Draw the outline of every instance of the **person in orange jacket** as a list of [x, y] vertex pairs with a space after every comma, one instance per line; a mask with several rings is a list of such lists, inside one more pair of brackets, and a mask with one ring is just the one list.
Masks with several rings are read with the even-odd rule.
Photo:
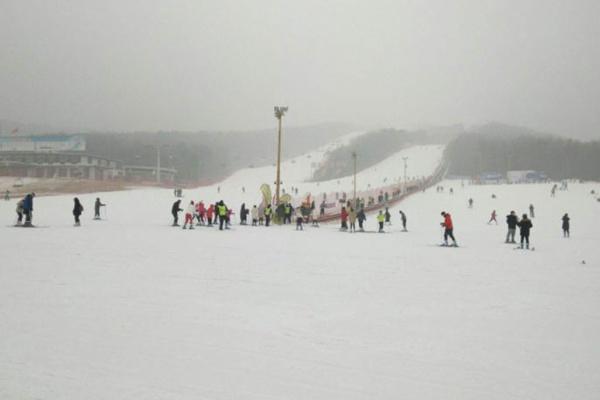
[[442, 217], [443, 215], [444, 220], [441, 224], [441, 225], [444, 229], [444, 246], [448, 246], [448, 236], [452, 239], [454, 247], [458, 247], [457, 243], [453, 234], [453, 222], [450, 214], [443, 211], [441, 213]]

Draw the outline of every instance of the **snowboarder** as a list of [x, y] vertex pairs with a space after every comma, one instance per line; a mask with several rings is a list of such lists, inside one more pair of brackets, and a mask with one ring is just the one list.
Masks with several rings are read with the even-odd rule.
[[384, 215], [382, 210], [379, 210], [379, 212], [377, 216], [377, 219], [379, 227], [378, 233], [382, 233], [384, 232], [384, 229], [385, 215]]
[[530, 204], [529, 207], [530, 214], [532, 219], [535, 218], [534, 208], [533, 204]]
[[391, 215], [387, 206], [385, 209], [385, 221], [386, 225], [391, 225]]
[[570, 237], [570, 218], [566, 212], [562, 218], [562, 222], [563, 236], [567, 238]]
[[448, 237], [450, 237], [451, 238], [453, 242], [452, 246], [457, 247], [458, 247], [457, 243], [453, 234], [453, 222], [450, 214], [443, 211], [442, 210], [441, 215], [444, 219], [444, 220], [441, 224], [441, 225], [444, 229], [444, 242], [443, 246], [448, 246]]
[[355, 226], [356, 224], [357, 214], [353, 207], [350, 207], [348, 215], [349, 225], [350, 232], [355, 232], [356, 230]]
[[364, 233], [364, 229], [363, 225], [366, 220], [366, 216], [364, 210], [364, 208], [362, 208], [358, 211], [357, 216], [357, 217], [359, 225], [359, 230]]
[[257, 226], [259, 217], [259, 213], [258, 209], [256, 205], [254, 205], [251, 211], [252, 225], [253, 226]]
[[178, 199], [173, 203], [171, 212], [174, 219], [173, 222], [172, 226], [179, 226], [178, 221], [178, 213], [184, 210], [180, 208], [181, 199]]
[[188, 206], [185, 213], [185, 217], [184, 224], [182, 229], [186, 229], [189, 222], [189, 229], [194, 229], [193, 225], [194, 215], [196, 208], [194, 204], [194, 203], [193, 199]]
[[407, 218], [405, 214], [401, 209], [399, 212], [401, 219], [403, 230], [405, 233], [407, 230], [406, 226], [407, 222]]
[[506, 222], [508, 227], [508, 231], [506, 237], [505, 243], [515, 243], [515, 236], [516, 228], [518, 223], [518, 219], [515, 213], [515, 211], [511, 211], [509, 215], [507, 215], [506, 220]]
[[80, 226], [80, 217], [84, 209], [79, 200], [76, 196], [74, 199], [74, 205], [73, 212], [75, 223], [74, 227], [75, 226]]
[[522, 219], [516, 224], [519, 226], [520, 230], [520, 248], [523, 249], [524, 243], [525, 241], [526, 245], [526, 248], [529, 249], [529, 240], [530, 230], [533, 226], [531, 221], [528, 217], [527, 214], [523, 214]]
[[102, 203], [101, 204], [100, 198], [96, 198], [96, 200], [94, 204], [94, 219], [96, 220], [100, 220], [100, 207], [105, 206], [107, 205]]
[[498, 223], [496, 218], [497, 214], [496, 215], [496, 210], [493, 210], [491, 214], [490, 221], [489, 219], [488, 224], [492, 224], [490, 223], [495, 222], [497, 226]]

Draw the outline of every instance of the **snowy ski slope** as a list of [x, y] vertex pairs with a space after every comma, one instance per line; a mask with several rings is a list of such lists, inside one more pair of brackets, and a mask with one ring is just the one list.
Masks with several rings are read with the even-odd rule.
[[[392, 224], [385, 234], [339, 232], [336, 223], [298, 232], [289, 226], [251, 228], [237, 225], [225, 232], [203, 227], [190, 231], [169, 227], [172, 194], [170, 190], [146, 189], [79, 196], [86, 208], [80, 229], [72, 227], [72, 195], [36, 199], [34, 220], [41, 229], [0, 227], [0, 241], [3, 251], [0, 266], [0, 399], [440, 399], [596, 399], [600, 389], [600, 295], [599, 204], [589, 191], [600, 192], [600, 184], [571, 184], [569, 190], [550, 199], [550, 185], [461, 186], [459, 182], [444, 181], [444, 194], [431, 189], [415, 194], [392, 209]], [[226, 200], [237, 210], [240, 201], [256, 202], [259, 193], [250, 185], [252, 169], [230, 177], [216, 194], [216, 186], [185, 192], [186, 199]], [[531, 202], [537, 210], [531, 239], [536, 251], [521, 251], [503, 243], [505, 233], [504, 216], [511, 210], [524, 213]], [[440, 210], [452, 212], [459, 249], [440, 248]], [[359, 184], [403, 171], [392, 160], [359, 178]], [[108, 205], [103, 221], [91, 221], [93, 199], [99, 195]], [[9, 226], [14, 219], [14, 202], [0, 202], [0, 217]], [[568, 211], [572, 219], [572, 238], [562, 239], [560, 217]], [[398, 208], [407, 213], [409, 233], [400, 232]], [[497, 209], [500, 225], [486, 225], [492, 210]], [[418, 174], [416, 160], [409, 162], [409, 175]], [[375, 230], [375, 218], [368, 216], [367, 230]], [[466, 207], [469, 196], [476, 202], [473, 210]], [[419, 154], [437, 157], [430, 148]]]

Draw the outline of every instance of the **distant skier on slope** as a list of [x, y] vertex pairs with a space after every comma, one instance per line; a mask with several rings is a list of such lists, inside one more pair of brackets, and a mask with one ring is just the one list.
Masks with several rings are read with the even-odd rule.
[[79, 200], [76, 196], [74, 199], [74, 205], [73, 212], [75, 223], [74, 227], [75, 226], [80, 226], [80, 217], [84, 209]]
[[365, 213], [364, 208], [361, 207], [357, 214], [357, 218], [359, 225], [359, 230], [362, 232], [364, 232], [364, 227], [363, 225], [366, 220], [366, 216]]
[[171, 212], [174, 219], [173, 222], [172, 226], [179, 226], [178, 221], [178, 213], [184, 210], [180, 208], [181, 199], [178, 199], [173, 203]]
[[566, 212], [562, 218], [562, 224], [563, 236], [567, 238], [570, 237], [570, 218]]
[[387, 206], [385, 209], [385, 214], [384, 212], [385, 217], [385, 221], [386, 225], [391, 225], [391, 215]]
[[535, 218], [535, 215], [534, 208], [533, 204], [530, 204], [529, 207], [530, 214], [531, 218]]
[[508, 231], [506, 237], [505, 243], [515, 243], [515, 238], [516, 228], [518, 223], [518, 219], [515, 213], [515, 211], [511, 211], [509, 215], [507, 215], [506, 220]]
[[406, 226], [407, 224], [407, 218], [405, 214], [401, 209], [399, 212], [401, 219], [403, 230], [405, 233], [407, 230]]
[[472, 198], [469, 198], [468, 202], [468, 206], [469, 208], [473, 208], [473, 202], [474, 202]]
[[350, 207], [348, 214], [349, 228], [350, 232], [355, 232], [356, 230], [356, 224], [357, 214], [353, 207]]
[[492, 224], [490, 223], [495, 222], [497, 226], [498, 223], [496, 218], [497, 214], [496, 215], [496, 210], [493, 210], [491, 214], [490, 219], [488, 222], [488, 224]]
[[382, 210], [379, 210], [379, 212], [377, 216], [377, 219], [379, 227], [378, 233], [384, 233], [384, 229], [385, 215], [384, 215]]
[[96, 200], [94, 204], [94, 219], [97, 220], [101, 219], [100, 216], [100, 207], [106, 206], [106, 204], [101, 203], [100, 198], [96, 198]]
[[452, 246], [457, 247], [458, 247], [457, 243], [453, 234], [453, 222], [450, 213], [447, 213], [443, 211], [442, 210], [441, 215], [444, 219], [444, 220], [441, 224], [441, 225], [444, 229], [444, 246], [448, 246], [448, 237], [450, 237], [451, 238], [453, 242]]
[[520, 230], [520, 248], [523, 249], [524, 243], [525, 241], [526, 245], [526, 248], [529, 249], [529, 241], [530, 231], [533, 226], [531, 221], [528, 217], [527, 214], [523, 214], [521, 221], [519, 221], [517, 225], [519, 226]]

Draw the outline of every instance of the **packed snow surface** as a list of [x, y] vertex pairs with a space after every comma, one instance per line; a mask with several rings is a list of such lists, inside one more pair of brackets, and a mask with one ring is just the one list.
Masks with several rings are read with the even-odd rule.
[[[294, 226], [254, 227], [236, 225], [228, 231], [202, 227], [190, 231], [169, 226], [172, 190], [150, 189], [79, 195], [85, 209], [81, 227], [72, 227], [72, 196], [36, 198], [34, 215], [35, 229], [9, 227], [15, 221], [15, 201], [0, 201], [2, 260], [0, 264], [0, 399], [550, 399], [597, 399], [600, 392], [600, 237], [599, 204], [589, 191], [600, 191], [599, 184], [574, 184], [550, 199], [550, 184], [531, 185], [461, 186], [460, 182], [446, 180], [444, 194], [431, 189], [410, 196], [392, 209], [392, 223], [384, 234], [339, 232], [337, 222], [295, 232]], [[514, 250], [515, 245], [505, 244], [504, 216], [511, 210], [527, 213], [530, 202], [536, 207], [531, 239], [536, 251]], [[225, 200], [237, 211], [241, 201], [258, 199], [257, 187], [240, 192], [241, 181], [221, 182], [221, 194], [214, 187], [185, 191], [182, 206], [191, 199]], [[441, 210], [452, 213], [459, 248], [441, 248]], [[98, 196], [107, 204], [102, 221], [92, 221], [93, 201]], [[571, 217], [571, 239], [562, 238], [560, 217], [567, 211]], [[408, 232], [400, 232], [399, 208], [408, 216]], [[493, 209], [498, 211], [499, 224], [486, 224]], [[367, 231], [375, 231], [374, 216], [368, 216]], [[471, 196], [475, 207], [466, 207]]]

